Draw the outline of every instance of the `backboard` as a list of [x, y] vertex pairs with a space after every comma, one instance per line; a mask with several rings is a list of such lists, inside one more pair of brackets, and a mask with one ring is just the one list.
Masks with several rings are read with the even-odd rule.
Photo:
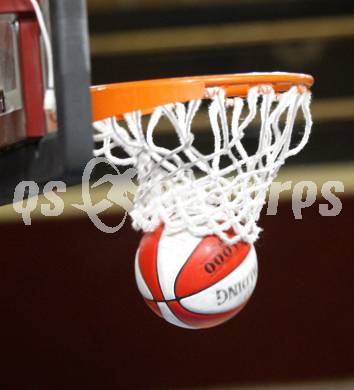
[[81, 182], [82, 172], [88, 160], [92, 157], [93, 143], [90, 130], [91, 124], [91, 107], [89, 90], [90, 84], [90, 69], [86, 4], [86, 0], [43, 0], [39, 2], [49, 27], [54, 59], [54, 80], [57, 105], [57, 116], [56, 120], [46, 114], [43, 108], [44, 95], [47, 81], [47, 74], [44, 47], [37, 19], [30, 0], [2, 0], [0, 4], [0, 204], [12, 203], [15, 188], [20, 181], [33, 179], [40, 187], [50, 180], [62, 180], [69, 185]]

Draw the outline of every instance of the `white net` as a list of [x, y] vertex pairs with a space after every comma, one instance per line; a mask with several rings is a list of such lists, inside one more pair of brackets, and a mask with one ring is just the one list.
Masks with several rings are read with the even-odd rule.
[[[215, 234], [229, 245], [241, 240], [251, 243], [255, 242], [261, 230], [257, 225], [261, 210], [266, 200], [267, 191], [278, 171], [288, 157], [295, 155], [304, 147], [309, 137], [312, 123], [309, 106], [311, 98], [310, 92], [301, 90], [295, 86], [285, 93], [276, 94], [270, 86], [259, 86], [250, 89], [247, 98], [227, 98], [222, 88], [208, 89], [210, 100], [208, 110], [211, 129], [214, 141], [212, 153], [203, 154], [195, 147], [195, 135], [192, 130], [192, 122], [201, 104], [200, 100], [192, 101], [187, 104], [180, 103], [167, 105], [156, 108], [150, 117], [145, 130], [143, 128], [141, 112], [126, 113], [122, 122], [112, 118], [95, 123], [95, 141], [102, 142], [102, 146], [94, 151], [96, 156], [104, 156], [114, 164], [126, 166], [131, 164], [137, 168], [139, 189], [135, 195], [134, 207], [131, 213], [134, 228], [153, 232], [162, 222], [170, 232], [176, 232], [186, 229], [192, 234], [199, 236]], [[158, 125], [162, 118], [167, 119], [177, 134], [179, 146], [170, 149], [157, 144]], [[245, 145], [245, 134], [257, 125], [259, 139], [255, 151], [250, 152]], [[296, 144], [292, 139], [294, 123], [300, 114], [304, 123]], [[120, 159], [111, 152], [116, 147], [122, 148], [129, 157]]]

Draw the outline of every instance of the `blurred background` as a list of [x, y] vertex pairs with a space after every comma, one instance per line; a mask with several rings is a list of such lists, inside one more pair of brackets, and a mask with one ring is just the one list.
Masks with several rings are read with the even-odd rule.
[[[313, 180], [319, 188], [317, 201], [303, 212], [303, 220], [294, 220], [290, 191], [283, 193], [276, 217], [263, 215], [260, 222], [264, 231], [256, 246], [260, 265], [259, 281], [253, 298], [241, 314], [226, 324], [210, 330], [190, 331], [176, 328], [157, 318], [145, 305], [135, 287], [133, 260], [141, 234], [133, 231], [128, 223], [115, 235], [104, 234], [96, 229], [88, 218], [72, 207], [61, 218], [35, 218], [31, 227], [26, 227], [8, 206], [0, 208], [3, 249], [0, 264], [1, 345], [3, 374], [0, 378], [0, 389], [160, 389], [225, 388], [354, 389], [354, 105], [354, 2], [350, 0], [185, 0], [173, 1], [143, 0], [88, 0], [93, 84], [175, 76], [256, 71], [283, 71], [308, 73], [316, 77], [313, 92], [313, 132], [309, 145], [282, 170], [278, 181]], [[337, 217], [324, 217], [319, 214], [319, 203], [325, 203], [320, 194], [321, 185], [329, 180], [342, 181], [346, 190], [339, 195], [343, 208]], [[116, 225], [121, 219], [121, 210], [117, 205], [105, 219], [107, 224]], [[67, 196], [67, 201], [80, 203], [80, 189], [74, 188]], [[207, 133], [208, 127], [202, 125], [199, 131]]]

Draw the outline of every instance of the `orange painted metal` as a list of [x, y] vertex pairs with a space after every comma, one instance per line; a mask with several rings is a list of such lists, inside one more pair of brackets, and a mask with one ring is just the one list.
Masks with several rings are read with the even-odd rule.
[[95, 121], [114, 116], [121, 118], [124, 113], [140, 110], [145, 114], [151, 113], [157, 106], [173, 103], [190, 101], [190, 100], [203, 98], [205, 90], [205, 85], [203, 81], [187, 79], [182, 80], [164, 79], [158, 80], [148, 80], [144, 81], [120, 83], [91, 87], [93, 119]]
[[224, 88], [227, 96], [247, 96], [248, 90], [253, 87], [259, 85], [269, 85], [277, 92], [284, 92], [293, 86], [298, 86], [300, 90], [310, 88], [313, 84], [314, 80], [312, 76], [303, 74], [275, 72], [273, 73], [256, 73], [197, 76], [162, 79], [120, 83], [96, 86], [91, 87], [91, 91], [93, 111], [93, 120], [95, 121], [114, 116], [121, 118], [125, 113], [140, 110], [145, 114], [151, 113], [157, 106], [179, 102], [185, 102], [196, 99], [208, 98], [210, 95], [207, 89], [215, 87], [219, 87]]

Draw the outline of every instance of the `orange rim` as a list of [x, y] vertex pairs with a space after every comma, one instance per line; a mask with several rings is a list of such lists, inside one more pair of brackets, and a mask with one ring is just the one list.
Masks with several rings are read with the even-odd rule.
[[93, 120], [96, 121], [114, 116], [121, 118], [125, 113], [140, 110], [145, 114], [151, 113], [156, 107], [167, 104], [179, 102], [185, 102], [196, 99], [208, 98], [207, 88], [218, 87], [224, 88], [227, 96], [247, 96], [248, 90], [253, 87], [259, 85], [270, 85], [277, 92], [284, 92], [293, 86], [298, 86], [308, 90], [313, 84], [314, 80], [312, 76], [304, 74], [286, 73], [276, 72], [278, 73], [257, 73], [198, 76], [130, 82], [112, 84], [95, 86], [91, 87], [91, 91], [93, 112]]
[[313, 77], [310, 75], [304, 74], [277, 72], [271, 73], [254, 73], [217, 75], [211, 76], [201, 76], [193, 77], [194, 80], [200, 80], [204, 81], [206, 88], [219, 87], [223, 87], [227, 96], [239, 96], [243, 97], [246, 96], [250, 88], [259, 85], [270, 85], [275, 92], [285, 92], [295, 85], [309, 89], [313, 85], [314, 81]]
[[159, 80], [151, 80], [111, 84], [91, 87], [93, 119], [95, 121], [114, 116], [121, 118], [124, 113], [140, 110], [145, 114], [151, 113], [156, 107], [170, 103], [183, 102], [195, 99], [200, 99], [204, 96], [205, 87], [204, 82], [190, 79], [177, 80], [169, 79], [161, 79]]

